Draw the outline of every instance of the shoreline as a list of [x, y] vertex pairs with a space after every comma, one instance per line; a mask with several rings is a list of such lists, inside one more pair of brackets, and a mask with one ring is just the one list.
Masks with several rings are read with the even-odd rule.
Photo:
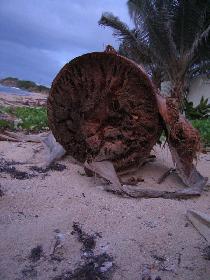
[[43, 94], [37, 93], [31, 93], [31, 95], [25, 95], [9, 94], [4, 92], [0, 92], [0, 105], [3, 106], [33, 106], [37, 104], [37, 106], [45, 106], [47, 101], [47, 97], [49, 96]]

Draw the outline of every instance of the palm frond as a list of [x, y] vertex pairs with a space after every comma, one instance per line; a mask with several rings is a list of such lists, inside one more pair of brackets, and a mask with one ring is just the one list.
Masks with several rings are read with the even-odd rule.
[[169, 60], [171, 60], [171, 57], [175, 57], [177, 52], [175, 43], [174, 43], [172, 31], [173, 31], [172, 24], [172, 18], [167, 5], [166, 4], [167, 1], [160, 0], [156, 1], [129, 0], [128, 3], [129, 12], [136, 25], [143, 29], [147, 31], [150, 42], [150, 47], [156, 55], [156, 58], [161, 56], [162, 64], [168, 65]]
[[136, 41], [136, 39], [134, 35], [129, 29], [129, 27], [118, 18], [111, 13], [106, 12], [102, 14], [101, 18], [98, 23], [101, 25], [105, 26], [110, 27], [113, 29], [114, 29], [114, 36], [115, 36], [121, 39], [128, 39], [132, 41]]
[[148, 65], [152, 63], [151, 56], [149, 55], [150, 49], [149, 51], [149, 46], [147, 51], [148, 55], [145, 56], [142, 52], [139, 52], [139, 50], [135, 45], [128, 43], [130, 42], [125, 40], [120, 43], [118, 52], [122, 55], [129, 58], [130, 59], [134, 61], [139, 64], [141, 64]]
[[114, 30], [113, 35], [115, 36], [123, 42], [126, 42], [127, 46], [139, 53], [139, 56], [145, 57], [146, 58], [150, 56], [149, 51], [147, 43], [147, 35], [146, 33], [144, 34], [139, 31], [135, 30], [130, 30], [128, 26], [126, 24], [119, 20], [119, 18], [115, 16], [111, 13], [103, 13], [101, 19], [99, 20], [99, 24], [105, 26], [110, 27]]
[[179, 0], [175, 6], [173, 11], [174, 23], [174, 29], [173, 31], [174, 35], [174, 39], [178, 49], [181, 56], [190, 49], [193, 43], [196, 39], [198, 34], [200, 34], [204, 27], [206, 17], [207, 9], [209, 9], [210, 1], [208, 0], [201, 1], [193, 0], [189, 1], [183, 0]]
[[210, 74], [210, 60], [204, 60], [206, 61], [201, 61], [201, 62], [196, 64], [196, 63], [191, 66], [188, 70], [188, 78], [191, 79], [202, 75], [209, 74]]
[[208, 38], [210, 35], [210, 23], [209, 25], [201, 34], [197, 34], [197, 35], [190, 49], [187, 53], [187, 54], [189, 58], [189, 60], [193, 58], [195, 55], [199, 45], [204, 41], [206, 42]]
[[147, 1], [141, 0], [129, 0], [127, 3], [129, 14], [132, 20], [133, 20], [136, 27], [137, 29], [140, 25], [141, 26], [141, 28], [144, 23], [143, 19], [144, 15], [145, 2]]
[[149, 73], [157, 73], [158, 79], [164, 77], [165, 80], [170, 80], [175, 89], [181, 85], [180, 90], [184, 90], [185, 85], [189, 79], [187, 78], [209, 72], [210, 52], [210, 0], [128, 0], [127, 3], [130, 16], [134, 23], [135, 29], [130, 30], [127, 25], [122, 22], [116, 17], [111, 14], [103, 14], [99, 24], [105, 25], [114, 29], [114, 35], [120, 39], [126, 55], [136, 61], [145, 63]]

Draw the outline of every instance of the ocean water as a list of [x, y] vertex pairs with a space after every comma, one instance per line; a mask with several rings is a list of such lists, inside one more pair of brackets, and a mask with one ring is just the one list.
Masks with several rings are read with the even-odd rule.
[[7, 94], [14, 95], [27, 96], [32, 94], [33, 93], [24, 90], [18, 89], [20, 88], [11, 87], [0, 85], [0, 92], [6, 93]]

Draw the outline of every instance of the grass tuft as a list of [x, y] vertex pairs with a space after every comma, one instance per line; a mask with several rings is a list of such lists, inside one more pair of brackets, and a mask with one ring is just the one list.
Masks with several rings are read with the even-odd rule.
[[210, 119], [204, 119], [202, 120], [192, 120], [191, 122], [193, 126], [199, 130], [201, 137], [201, 139], [204, 145], [206, 146], [210, 146]]
[[[49, 129], [48, 128], [47, 109], [42, 107], [2, 107], [0, 110], [1, 113], [7, 113], [15, 117], [21, 121], [17, 124], [17, 129], [23, 129], [29, 131], [37, 131]], [[0, 122], [0, 128], [12, 128], [10, 123], [2, 120]]]

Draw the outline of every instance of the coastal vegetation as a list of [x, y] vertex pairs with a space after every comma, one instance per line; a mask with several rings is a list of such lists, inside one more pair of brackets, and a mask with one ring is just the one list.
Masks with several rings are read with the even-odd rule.
[[0, 107], [0, 114], [6, 114], [10, 116], [15, 121], [10, 121], [6, 119], [0, 119], [0, 130], [6, 128], [11, 129], [24, 130], [28, 132], [36, 132], [46, 130], [48, 129], [47, 111], [45, 107]]
[[202, 142], [204, 146], [210, 146], [210, 119], [196, 119], [198, 120], [193, 120], [191, 121], [193, 126], [199, 130]]
[[[37, 132], [47, 130], [49, 129], [48, 126], [47, 112], [46, 107], [0, 107], [0, 114], [7, 114], [17, 120], [17, 122], [4, 119], [0, 119], [0, 131], [5, 129], [14, 130], [23, 130], [27, 132]], [[210, 117], [205, 119], [195, 119], [191, 120], [192, 125], [199, 130], [202, 142], [204, 146], [210, 146]]]
[[185, 103], [184, 109], [185, 113], [185, 114], [188, 119], [196, 120], [196, 119], [200, 120], [201, 119], [205, 119], [210, 118], [210, 104], [207, 97], [206, 99], [202, 96], [200, 100], [200, 103], [196, 106], [194, 106], [193, 102], [187, 100], [186, 98]]
[[5, 78], [0, 80], [0, 84], [5, 86], [14, 87], [24, 90], [26, 90], [30, 92], [45, 93], [45, 94], [49, 93], [49, 88], [43, 85], [37, 85], [35, 82], [26, 80], [20, 80], [16, 78], [12, 77], [7, 77]]

